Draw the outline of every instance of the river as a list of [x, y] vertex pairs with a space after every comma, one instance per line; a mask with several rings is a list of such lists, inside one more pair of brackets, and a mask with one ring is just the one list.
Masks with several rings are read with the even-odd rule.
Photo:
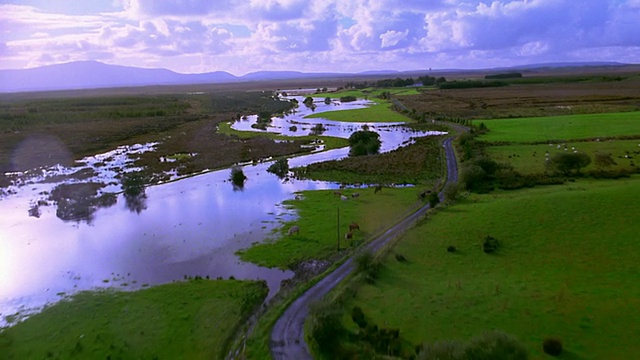
[[[266, 268], [240, 261], [234, 252], [270, 238], [281, 222], [292, 218], [296, 215], [281, 205], [283, 201], [294, 198], [296, 191], [338, 188], [338, 183], [290, 179], [285, 181], [266, 171], [271, 162], [242, 166], [248, 179], [242, 190], [235, 189], [229, 181], [230, 169], [207, 172], [202, 174], [148, 187], [145, 198], [133, 205], [121, 194], [113, 194], [121, 189], [114, 177], [119, 168], [131, 168], [133, 154], [154, 150], [154, 144], [136, 144], [81, 160], [76, 168], [55, 167], [31, 171], [31, 176], [21, 174], [22, 183], [7, 188], [0, 202], [0, 326], [7, 325], [6, 317], [15, 314], [24, 315], [79, 291], [108, 288], [132, 290], [197, 276], [213, 278], [262, 279], [268, 283], [270, 298], [278, 291], [281, 281], [293, 276], [292, 271]], [[328, 106], [318, 97], [314, 111], [302, 105], [300, 96], [299, 110], [280, 118], [274, 118], [269, 131], [291, 136], [306, 135], [315, 124], [323, 124], [325, 135], [347, 137], [365, 124], [381, 135], [382, 151], [389, 151], [409, 142], [412, 138], [429, 134], [411, 130], [396, 123], [345, 123], [321, 119], [304, 119], [306, 115], [325, 111], [353, 109], [370, 105], [366, 100], [343, 104], [335, 101]], [[113, 198], [100, 206], [94, 206], [85, 218], [70, 221], [61, 219], [58, 209], [53, 204], [37, 206], [56, 185], [84, 182], [107, 184], [97, 191]], [[291, 158], [289, 162], [292, 167], [348, 156], [348, 148], [343, 148]], [[245, 120], [236, 122], [232, 127], [239, 130], [260, 131], [251, 127], [258, 116], [250, 116]], [[82, 169], [86, 174], [82, 177], [63, 177]]]

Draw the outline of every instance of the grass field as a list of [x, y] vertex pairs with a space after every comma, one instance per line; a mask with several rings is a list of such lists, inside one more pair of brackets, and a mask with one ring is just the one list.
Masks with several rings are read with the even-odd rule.
[[[449, 339], [466, 339], [491, 329], [497, 329], [516, 336], [528, 349], [533, 360], [546, 358], [541, 349], [542, 339], [551, 336], [562, 338], [566, 350], [562, 359], [625, 359], [640, 353], [640, 343], [636, 340], [640, 329], [637, 313], [640, 302], [638, 237], [640, 226], [635, 215], [640, 212], [640, 177], [636, 176], [628, 180], [608, 181], [580, 181], [568, 185], [544, 187], [485, 195], [474, 195], [458, 204], [439, 210], [408, 233], [393, 251], [406, 257], [408, 262], [397, 262], [393, 255], [387, 257], [376, 285], [364, 285], [358, 289], [357, 296], [349, 306], [360, 306], [368, 318], [381, 326], [400, 329], [401, 336], [414, 344]], [[481, 248], [482, 241], [488, 234], [496, 238], [503, 244], [496, 254], [486, 255]], [[447, 253], [449, 244], [458, 248], [456, 253]]]
[[0, 359], [41, 359], [45, 358], [112, 359], [201, 359], [224, 358], [227, 343], [255, 306], [262, 302], [268, 291], [264, 283], [228, 280], [211, 281], [205, 280], [193, 280], [188, 282], [173, 283], [133, 292], [81, 292], [70, 301], [63, 301], [0, 333]]
[[329, 111], [317, 114], [308, 115], [304, 118], [323, 118], [336, 121], [353, 122], [413, 122], [413, 120], [391, 109], [390, 104], [385, 101], [376, 101], [376, 104], [366, 108], [343, 111]]
[[[302, 200], [292, 200], [284, 203], [296, 209], [299, 218], [293, 222], [284, 224], [280, 232], [276, 234], [273, 242], [257, 244], [241, 252], [240, 256], [242, 260], [256, 263], [264, 266], [285, 268], [290, 267], [303, 260], [316, 259], [326, 259], [337, 253], [338, 237], [338, 207], [340, 214], [340, 242], [343, 249], [368, 239], [373, 235], [406, 216], [411, 209], [420, 204], [418, 194], [423, 189], [409, 187], [405, 188], [386, 188], [374, 195], [374, 188], [350, 189], [341, 190], [349, 200], [344, 201], [331, 190], [302, 192]], [[352, 241], [345, 240], [344, 236], [351, 222], [359, 223], [360, 231], [355, 231]], [[287, 235], [288, 229], [294, 225], [299, 226], [299, 234]], [[352, 193], [359, 193], [360, 197], [352, 198]]]
[[640, 134], [640, 111], [635, 112], [577, 115], [509, 119], [491, 120], [477, 120], [472, 123], [476, 125], [483, 122], [490, 131], [482, 136], [482, 140], [492, 142], [528, 142], [551, 141], [565, 141], [577, 139], [613, 137]]
[[[522, 174], [530, 174], [539, 173], [545, 171], [546, 161], [546, 152], [549, 152], [550, 157], [559, 152], [564, 152], [564, 146], [556, 147], [561, 144], [554, 144], [552, 147], [547, 144], [541, 144], [537, 145], [514, 145], [492, 146], [486, 148], [487, 155], [498, 162], [511, 164], [515, 170]], [[575, 148], [576, 151], [584, 152], [593, 158], [595, 153], [599, 152], [610, 154], [616, 163], [616, 165], [610, 168], [625, 169], [631, 171], [640, 166], [640, 138], [636, 140], [609, 140], [597, 142], [593, 141], [569, 142], [565, 143], [569, 153]], [[593, 162], [583, 170], [586, 171], [597, 170]]]

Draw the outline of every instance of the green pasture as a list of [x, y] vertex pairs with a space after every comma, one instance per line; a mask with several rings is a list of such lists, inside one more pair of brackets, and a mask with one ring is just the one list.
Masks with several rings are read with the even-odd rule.
[[490, 131], [481, 136], [481, 140], [492, 142], [542, 142], [546, 141], [553, 142], [581, 139], [590, 139], [636, 135], [640, 135], [640, 112], [625, 112], [621, 113], [615, 113], [559, 116], [490, 120], [474, 120], [473, 125], [485, 124]]
[[349, 110], [345, 110], [329, 111], [306, 116], [305, 118], [322, 118], [336, 121], [353, 122], [413, 122], [413, 120], [393, 110], [389, 102], [385, 101], [375, 101], [377, 103], [365, 108]]
[[[451, 339], [465, 340], [491, 329], [496, 329], [516, 336], [528, 349], [532, 359], [547, 359], [540, 348], [544, 338], [553, 336], [563, 340], [565, 359], [619, 359], [632, 358], [640, 353], [638, 310], [640, 306], [640, 289], [637, 285], [640, 274], [640, 253], [638, 249], [640, 226], [636, 216], [640, 211], [640, 177], [636, 176], [629, 179], [612, 181], [579, 181], [566, 185], [541, 187], [507, 192], [499, 191], [486, 195], [473, 195], [457, 204], [438, 210], [406, 234], [392, 251], [407, 258], [407, 262], [398, 262], [393, 255], [387, 256], [376, 284], [360, 286], [354, 300], [345, 306], [345, 312], [350, 312], [352, 306], [360, 306], [369, 320], [387, 328], [398, 328], [402, 337], [414, 344]], [[485, 254], [480, 245], [487, 235], [498, 239], [502, 247], [494, 254]], [[448, 253], [447, 246], [455, 246], [458, 252]]]
[[113, 291], [83, 292], [47, 308], [26, 320], [0, 332], [0, 359], [42, 359], [47, 358], [76, 359], [201, 359], [224, 358], [228, 342], [253, 309], [262, 302], [267, 293], [265, 283], [231, 280], [194, 280], [186, 282], [179, 282], [131, 292]]
[[[338, 239], [342, 250], [352, 248], [400, 220], [421, 203], [418, 196], [421, 189], [412, 187], [398, 188], [385, 188], [375, 195], [373, 186], [368, 188], [354, 188], [339, 190], [349, 199], [344, 201], [331, 190], [301, 192], [302, 199], [286, 201], [285, 205], [292, 207], [298, 213], [298, 219], [289, 223], [285, 223], [271, 241], [255, 245], [240, 252], [240, 259], [271, 267], [288, 268], [301, 261], [312, 259], [326, 259], [337, 253]], [[355, 231], [352, 241], [346, 240], [345, 235], [351, 222], [359, 223], [360, 231]], [[288, 230], [295, 225], [299, 227], [299, 234], [288, 235]], [[352, 193], [359, 193], [360, 197], [352, 198]], [[338, 229], [338, 210], [340, 226]]]
[[267, 132], [251, 131], [240, 131], [232, 129], [230, 122], [223, 122], [218, 125], [218, 133], [235, 136], [239, 138], [244, 139], [259, 137], [263, 137], [274, 140], [287, 141], [293, 141], [297, 140], [305, 142], [311, 142], [316, 140], [319, 138], [324, 140], [325, 150], [329, 150], [349, 146], [348, 140], [343, 138], [324, 136], [305, 136], [295, 137], [285, 136]]
[[[522, 174], [534, 174], [546, 171], [546, 152], [551, 157], [555, 154], [561, 152], [570, 152], [577, 151], [586, 153], [593, 159], [595, 154], [599, 152], [610, 154], [616, 163], [611, 169], [624, 169], [632, 171], [640, 166], [640, 139], [635, 140], [614, 140], [555, 143], [551, 146], [547, 144], [529, 145], [512, 145], [490, 146], [485, 149], [488, 156], [500, 163], [507, 163], [512, 165], [516, 171]], [[593, 162], [583, 170], [585, 171], [596, 170], [596, 167]]]

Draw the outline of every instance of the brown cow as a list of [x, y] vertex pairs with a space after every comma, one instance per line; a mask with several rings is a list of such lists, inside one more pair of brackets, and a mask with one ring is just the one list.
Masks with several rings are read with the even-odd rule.
[[345, 239], [349, 240], [353, 238], [353, 234], [350, 230], [349, 232], [345, 233]]
[[349, 224], [349, 230], [350, 232], [356, 230], [360, 230], [359, 225], [357, 223], [353, 222]]
[[375, 194], [382, 191], [382, 185], [377, 185], [374, 190], [374, 194]]

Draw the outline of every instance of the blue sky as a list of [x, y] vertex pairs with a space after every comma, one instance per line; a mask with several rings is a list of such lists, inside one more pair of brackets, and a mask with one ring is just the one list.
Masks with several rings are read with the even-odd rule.
[[224, 70], [238, 75], [261, 70], [294, 70], [314, 72], [353, 72], [371, 70], [399, 70], [461, 68], [482, 68], [547, 62], [612, 61], [640, 63], [640, 0], [498, 0], [494, 1], [464, 0], [161, 0], [0, 0], [0, 68], [22, 68], [81, 60], [95, 60], [111, 64], [145, 67], [161, 67], [184, 73]]

